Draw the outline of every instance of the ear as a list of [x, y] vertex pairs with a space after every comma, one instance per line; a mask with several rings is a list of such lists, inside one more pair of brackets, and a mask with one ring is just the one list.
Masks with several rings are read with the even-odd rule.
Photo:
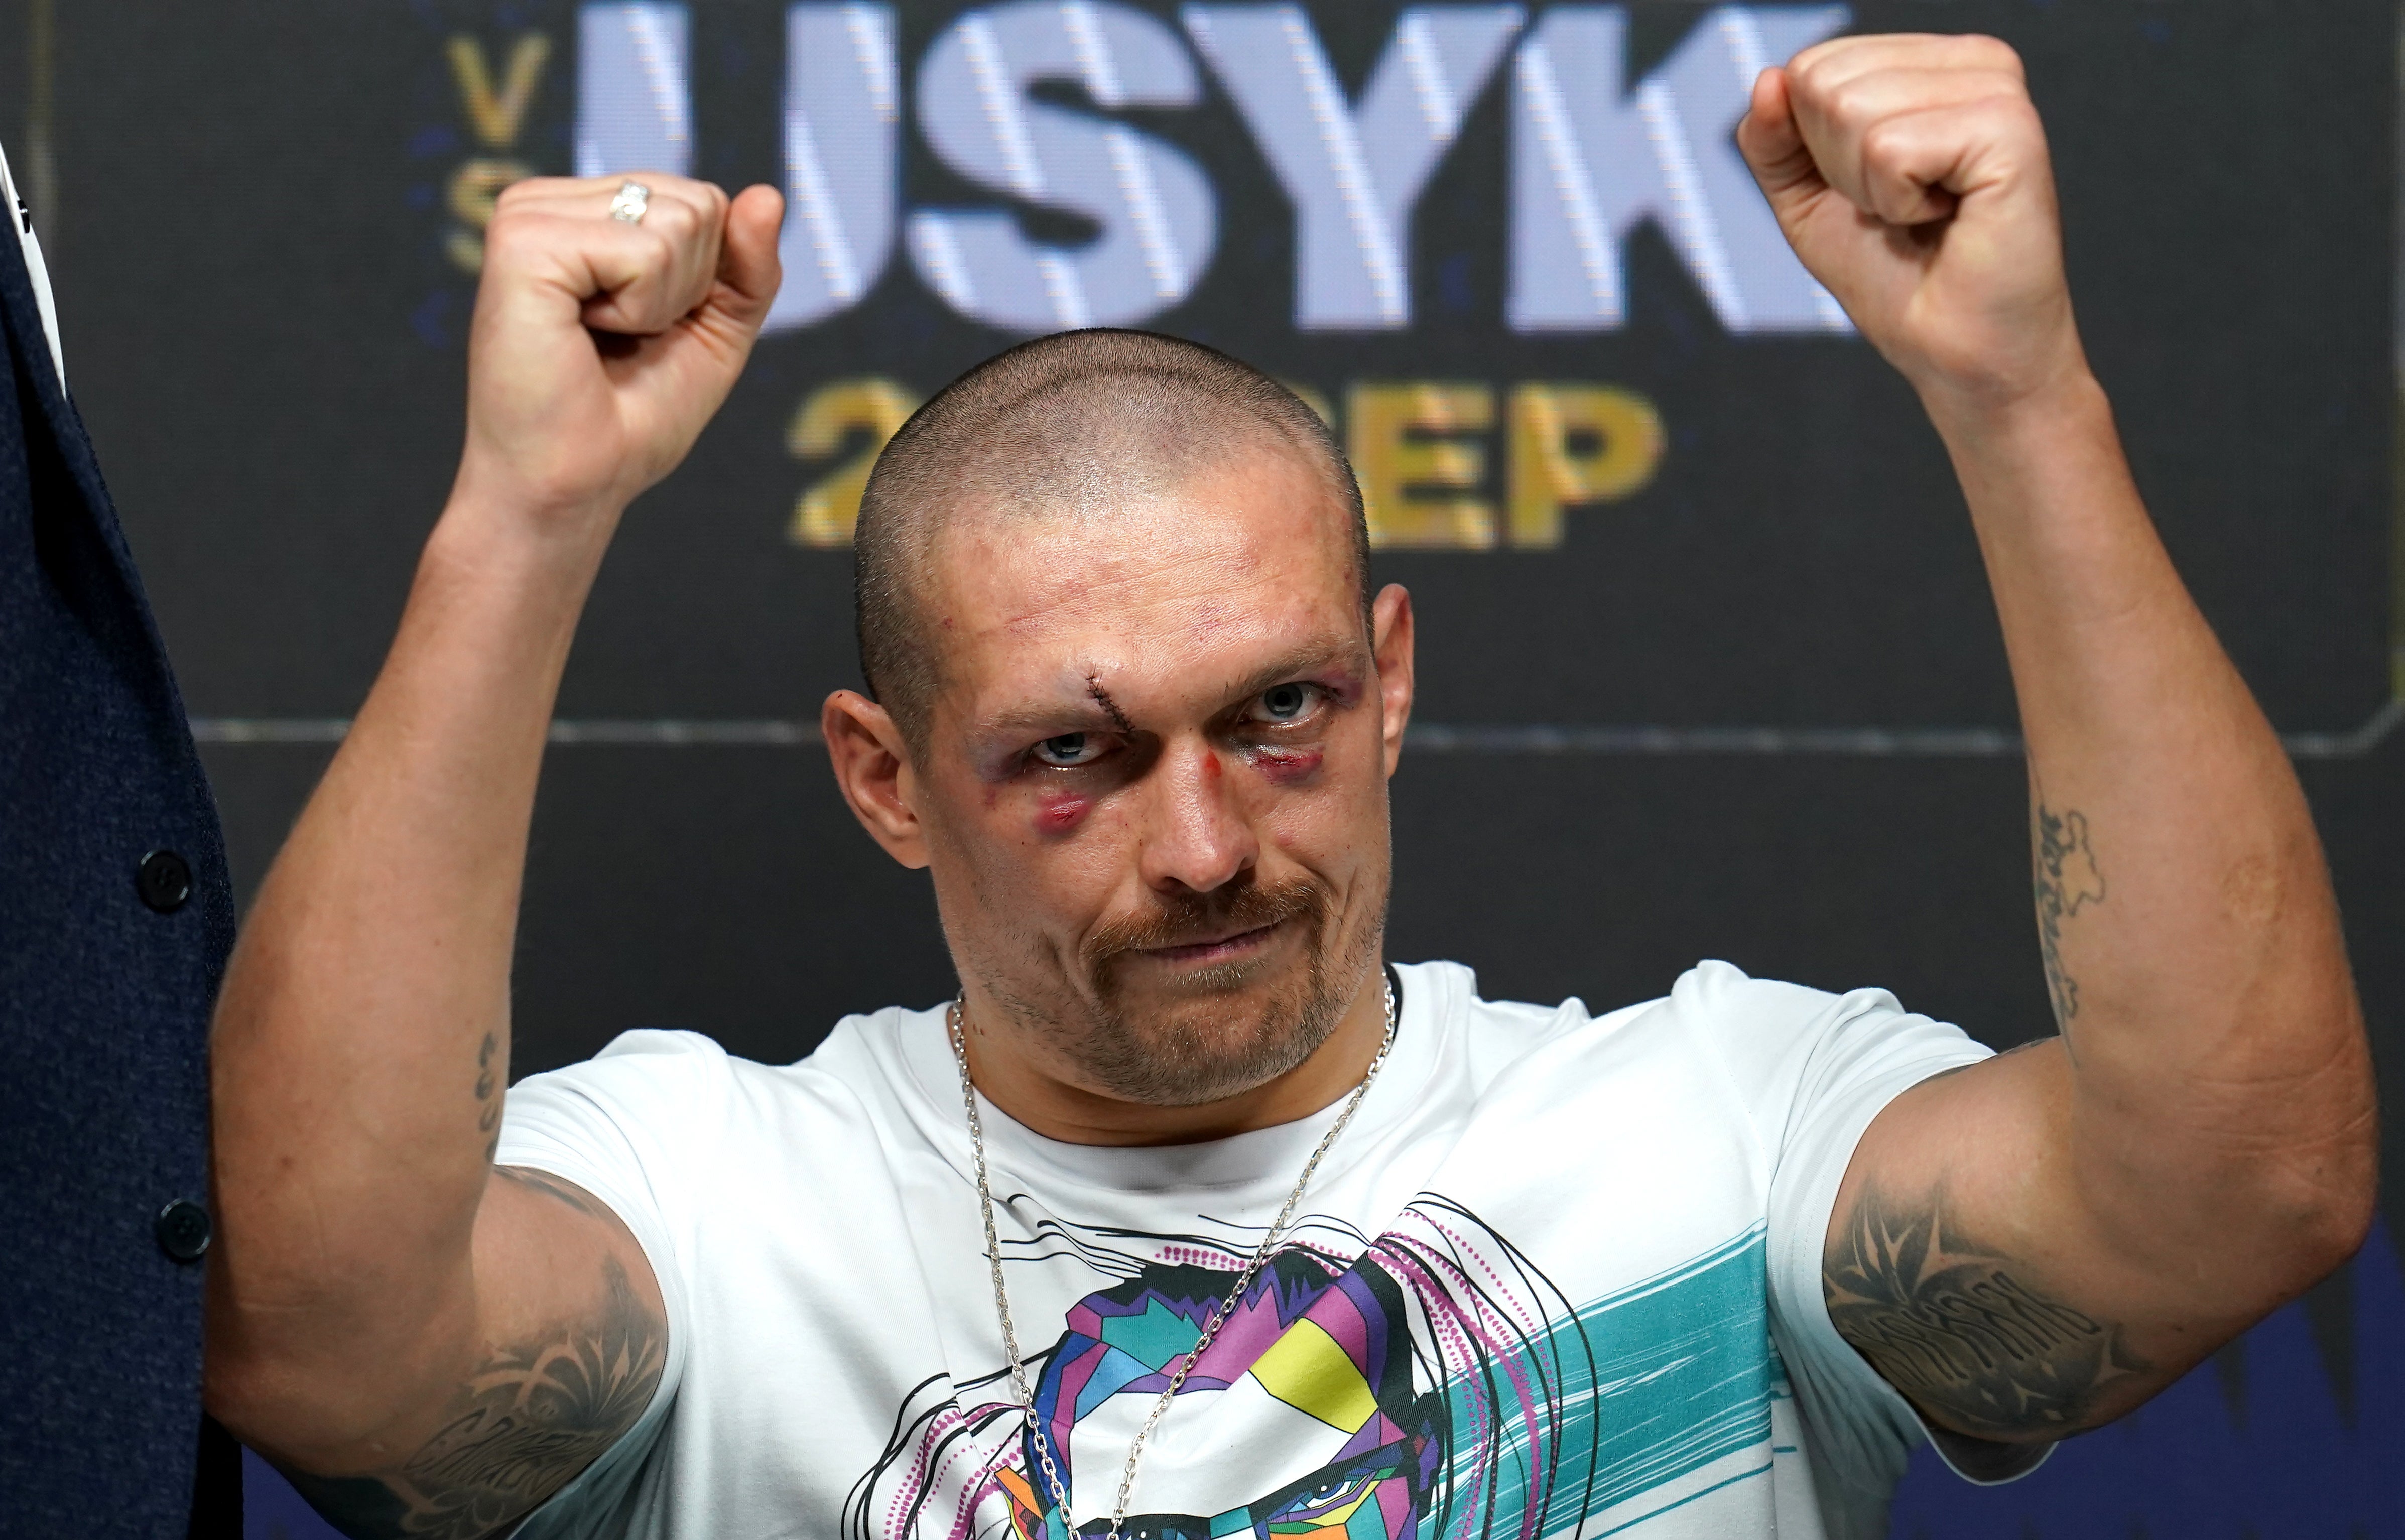
[[1413, 610], [1407, 589], [1392, 583], [1380, 592], [1373, 608], [1373, 648], [1383, 707], [1385, 772], [1390, 777], [1397, 768], [1413, 699], [1414, 679], [1414, 637]]
[[913, 870], [928, 865], [923, 827], [914, 807], [919, 789], [901, 732], [883, 707], [851, 690], [839, 690], [827, 696], [822, 711], [822, 731], [839, 788], [861, 824], [895, 861]]

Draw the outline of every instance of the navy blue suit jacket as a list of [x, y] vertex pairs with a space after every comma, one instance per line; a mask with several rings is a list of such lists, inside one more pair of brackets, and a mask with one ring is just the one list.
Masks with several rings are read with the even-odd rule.
[[238, 1509], [238, 1451], [201, 1416], [202, 1248], [206, 1239], [209, 1015], [235, 921], [217, 817], [167, 662], [86, 433], [56, 374], [19, 240], [0, 232], [0, 1535], [177, 1537], [218, 1531]]

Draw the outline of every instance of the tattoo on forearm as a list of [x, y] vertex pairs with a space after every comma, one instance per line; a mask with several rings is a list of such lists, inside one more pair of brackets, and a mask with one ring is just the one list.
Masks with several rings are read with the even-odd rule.
[[640, 1301], [615, 1258], [604, 1263], [605, 1299], [598, 1313], [550, 1340], [502, 1351], [456, 1396], [443, 1428], [397, 1468], [362, 1476], [327, 1477], [287, 1469], [286, 1475], [316, 1509], [353, 1540], [390, 1540], [424, 1536], [443, 1540], [478, 1540], [506, 1528], [562, 1487], [632, 1426], [646, 1407], [664, 1369], [666, 1324]]
[[1824, 1262], [1823, 1287], [1831, 1317], [1840, 1333], [1896, 1388], [1934, 1418], [1962, 1432], [1993, 1439], [2070, 1434], [2084, 1429], [2118, 1382], [2151, 1367], [2131, 1351], [2122, 1332], [2031, 1287], [2005, 1259], [1976, 1245], [1947, 1224], [1939, 1194], [1907, 1203], [1865, 1187]]
[[2079, 985], [2061, 963], [2060, 947], [2062, 924], [2090, 903], [2102, 903], [2106, 887], [2095, 859], [2085, 814], [2074, 809], [2057, 814], [2040, 797], [2034, 804], [2034, 893], [2043, 960], [2058, 1026], [2067, 1029], [2079, 1012]]
[[478, 1073], [473, 1091], [481, 1105], [479, 1129], [488, 1134], [494, 1131], [501, 1113], [501, 1100], [495, 1096], [499, 1086], [499, 1078], [492, 1062], [499, 1049], [496, 1034], [488, 1032], [484, 1035], [478, 1053]]
[[484, 1036], [478, 1051], [478, 1074], [474, 1086], [474, 1093], [480, 1104], [479, 1129], [486, 1138], [485, 1158], [489, 1163], [498, 1153], [498, 1128], [505, 1100], [499, 1095], [500, 1076], [493, 1062], [499, 1051], [497, 1034], [488, 1031]]

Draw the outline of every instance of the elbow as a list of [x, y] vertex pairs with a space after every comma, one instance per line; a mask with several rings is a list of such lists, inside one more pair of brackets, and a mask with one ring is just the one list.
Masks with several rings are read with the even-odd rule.
[[2260, 1198], [2273, 1254], [2268, 1258], [2277, 1276], [2278, 1295], [2289, 1298], [2314, 1286], [2351, 1260], [2364, 1246], [2377, 1216], [2379, 1151], [2375, 1119], [2368, 1112], [2357, 1129], [2351, 1129], [2310, 1158], [2280, 1162]]
[[338, 1444], [356, 1441], [366, 1432], [359, 1407], [343, 1405], [344, 1396], [329, 1393], [331, 1385], [357, 1381], [357, 1377], [329, 1377], [301, 1355], [276, 1351], [272, 1342], [240, 1331], [232, 1323], [212, 1319], [204, 1345], [203, 1402], [205, 1411], [245, 1444], [284, 1457], [320, 1437]]
[[254, 1365], [234, 1360], [212, 1349], [206, 1357], [203, 1385], [204, 1410], [246, 1446], [268, 1450], [281, 1449], [288, 1441], [280, 1435], [289, 1432], [290, 1417], [277, 1415], [282, 1408], [266, 1378]]
[[2314, 1235], [2325, 1275], [2353, 1258], [2368, 1240], [2378, 1213], [2378, 1150], [2376, 1138], [2366, 1141], [2348, 1181], [2321, 1206]]
[[362, 1299], [346, 1295], [306, 1294], [237, 1305], [235, 1287], [214, 1287], [205, 1310], [203, 1393], [204, 1409], [244, 1443], [309, 1469], [338, 1469], [373, 1464], [372, 1452], [388, 1447], [395, 1427], [423, 1420], [466, 1379], [475, 1343], [473, 1295], [455, 1288]]
[[2301, 1228], [2300, 1247], [2315, 1268], [2311, 1281], [2317, 1281], [2354, 1257], [2367, 1241], [2378, 1214], [2382, 1142], [2376, 1082], [2357, 1016], [2354, 1072], [2348, 1077], [2355, 1094], [2338, 1100], [2351, 1112], [2342, 1119], [2323, 1147], [2298, 1163], [2298, 1185], [2310, 1195]]
[[307, 1379], [258, 1353], [240, 1351], [221, 1344], [213, 1332], [204, 1355], [203, 1399], [204, 1409], [245, 1445], [277, 1455], [290, 1454], [309, 1429], [325, 1430], [327, 1408], [306, 1394]]
[[[2377, 1218], [2381, 1160], [2381, 1132], [2376, 1078], [2359, 1012], [2342, 970], [2336, 977], [2336, 997], [2312, 1012], [2267, 1012], [2267, 1019], [2289, 1024], [2271, 1046], [2304, 1061], [2224, 1079], [2211, 1119], [2218, 1136], [2185, 1144], [2200, 1178], [2190, 1225], [2196, 1239], [2219, 1249], [2243, 1248], [2271, 1307], [2302, 1293], [2342, 1267], [2361, 1250]], [[2308, 1056], [2296, 1050], [2305, 1043], [2315, 1046]]]
[[238, 1356], [211, 1351], [204, 1360], [203, 1407], [241, 1442], [277, 1461], [314, 1470], [365, 1468], [379, 1463], [381, 1455], [396, 1446], [395, 1430], [424, 1421], [431, 1400], [426, 1385], [394, 1381], [349, 1364], [331, 1373], [324, 1363]]

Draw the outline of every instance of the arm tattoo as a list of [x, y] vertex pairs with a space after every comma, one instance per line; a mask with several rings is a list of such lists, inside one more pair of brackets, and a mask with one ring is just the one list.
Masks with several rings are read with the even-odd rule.
[[2106, 889], [2093, 854], [2086, 816], [2075, 809], [2058, 814], [2039, 797], [2034, 807], [2034, 891], [2043, 960], [2059, 1028], [2066, 1029], [2079, 1011], [2079, 986], [2062, 966], [2060, 949], [2062, 924], [2090, 903], [2102, 903]]
[[549, 1172], [531, 1168], [506, 1166], [495, 1167], [494, 1175], [530, 1189], [548, 1195], [582, 1213], [596, 1217], [607, 1217], [607, 1211], [588, 1194], [579, 1187]]
[[490, 1163], [498, 1150], [498, 1127], [503, 1111], [503, 1100], [495, 1096], [499, 1082], [492, 1062], [499, 1048], [496, 1034], [488, 1032], [484, 1035], [478, 1053], [478, 1076], [474, 1087], [474, 1093], [480, 1104], [479, 1129], [487, 1138], [485, 1158]]
[[1946, 1222], [1937, 1192], [1917, 1203], [1898, 1202], [1866, 1186], [1824, 1261], [1823, 1286], [1830, 1315], [1838, 1331], [1901, 1393], [1938, 1421], [1960, 1432], [1992, 1439], [2070, 1435], [2087, 1427], [2109, 1389], [2152, 1367], [2131, 1351], [2120, 1327], [2096, 1320], [2031, 1287], [2009, 1269], [2008, 1260], [1975, 1245]]
[[568, 1327], [552, 1340], [500, 1351], [454, 1398], [441, 1431], [398, 1466], [362, 1476], [325, 1477], [286, 1469], [285, 1474], [316, 1510], [353, 1540], [399, 1540], [402, 1537], [474, 1540], [500, 1532], [564, 1486], [629, 1429], [646, 1407], [665, 1367], [666, 1324], [639, 1300], [618, 1261], [604, 1261], [605, 1300], [597, 1315]]

